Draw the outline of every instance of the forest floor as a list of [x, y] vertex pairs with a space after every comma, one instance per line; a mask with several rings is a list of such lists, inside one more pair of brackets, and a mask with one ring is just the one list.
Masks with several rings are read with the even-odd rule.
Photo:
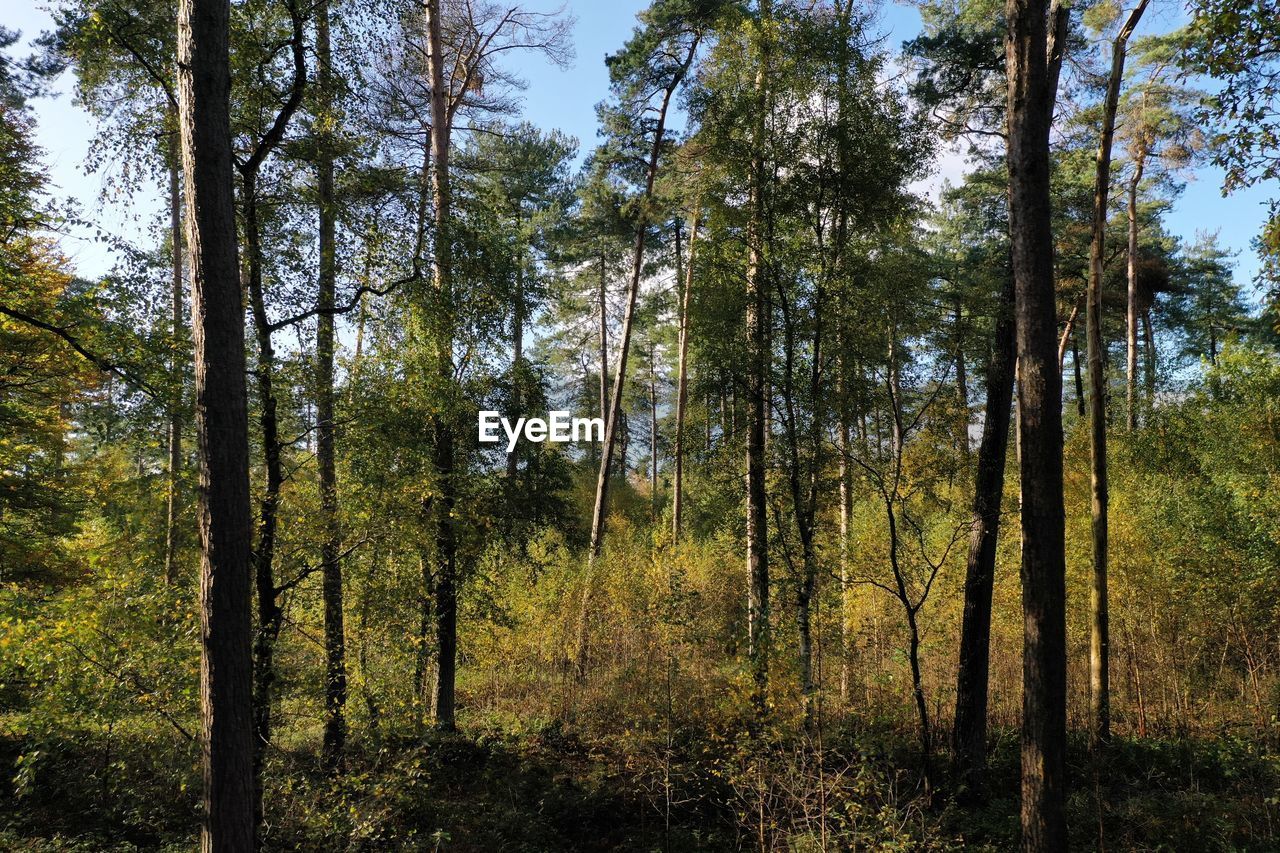
[[[376, 749], [351, 749], [343, 774], [333, 779], [320, 772], [315, 752], [282, 750], [269, 765], [265, 850], [637, 851], [777, 849], [782, 850], [1016, 850], [1018, 809], [1016, 732], [997, 732], [986, 798], [960, 806], [941, 771], [929, 796], [919, 783], [917, 754], [908, 733], [887, 728], [830, 731], [820, 774], [807, 745], [780, 741], [750, 749], [718, 740], [669, 739], [657, 753], [628, 753], [607, 737], [589, 741], [553, 725], [535, 733], [468, 732], [466, 736], [389, 737]], [[1095, 766], [1081, 741], [1073, 741], [1069, 756], [1072, 784], [1068, 804], [1073, 850], [1280, 851], [1280, 759], [1249, 740], [1117, 739]], [[198, 778], [142, 738], [116, 732], [105, 755], [102, 738], [49, 738], [36, 754], [5, 725], [0, 758], [7, 769], [0, 795], [0, 849], [22, 851], [188, 850], [196, 843]]]

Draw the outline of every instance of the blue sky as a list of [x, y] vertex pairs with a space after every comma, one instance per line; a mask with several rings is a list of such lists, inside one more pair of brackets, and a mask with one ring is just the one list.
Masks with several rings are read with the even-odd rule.
[[[524, 117], [545, 128], [558, 128], [579, 138], [583, 150], [589, 150], [596, 140], [595, 105], [608, 96], [608, 83], [602, 59], [624, 42], [635, 24], [635, 14], [647, 5], [647, 0], [572, 0], [565, 5], [577, 20], [574, 32], [576, 59], [571, 67], [561, 70], [534, 56], [515, 59], [515, 67], [530, 83], [524, 94]], [[36, 101], [37, 142], [43, 149], [56, 197], [76, 199], [86, 217], [114, 235], [140, 240], [159, 211], [159, 194], [151, 187], [128, 200], [102, 201], [103, 174], [87, 175], [83, 167], [93, 133], [92, 119], [73, 102], [70, 72], [57, 84], [58, 96]], [[1223, 199], [1220, 192], [1221, 172], [1208, 166], [1198, 169], [1166, 218], [1169, 229], [1191, 242], [1198, 231], [1217, 231], [1222, 245], [1237, 252], [1237, 280], [1250, 281], [1259, 266], [1249, 244], [1266, 218], [1271, 187], [1251, 189]], [[87, 231], [74, 230], [66, 235], [62, 245], [82, 276], [105, 274], [113, 262], [109, 251]], [[46, 0], [10, 0], [2, 24], [24, 34], [16, 50], [52, 25]], [[880, 11], [878, 27], [891, 48], [916, 34], [920, 18], [910, 6], [888, 4]], [[958, 154], [942, 157], [926, 189], [959, 176], [964, 167]], [[1178, 15], [1175, 7], [1145, 22], [1140, 32], [1167, 28]], [[533, 0], [528, 5], [548, 11], [558, 4], [545, 0]]]

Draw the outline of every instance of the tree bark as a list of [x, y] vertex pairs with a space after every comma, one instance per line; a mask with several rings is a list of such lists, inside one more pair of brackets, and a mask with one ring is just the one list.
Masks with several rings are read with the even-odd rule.
[[[334, 196], [334, 166], [331, 134], [326, 131], [320, 139], [317, 166], [319, 234], [318, 304], [316, 348], [317, 352], [316, 437], [320, 503], [324, 535], [321, 552], [326, 662], [325, 717], [323, 744], [325, 763], [332, 770], [339, 766], [346, 739], [345, 706], [347, 695], [343, 600], [343, 578], [340, 557], [342, 539], [338, 516], [338, 498], [335, 459], [334, 380], [334, 313], [336, 278], [336, 204]], [[324, 125], [328, 128], [333, 120], [333, 90], [329, 8], [329, 0], [319, 0], [316, 7], [317, 79]]]
[[229, 10], [228, 0], [181, 0], [178, 18], [178, 74], [189, 259], [192, 281], [196, 420], [199, 466], [200, 593], [202, 654], [200, 675], [203, 785], [202, 849], [208, 853], [238, 853], [254, 849], [254, 809], [250, 592], [250, 511], [248, 438], [243, 315], [238, 269], [230, 123]]
[[954, 732], [956, 774], [970, 791], [980, 791], [985, 781], [987, 718], [992, 597], [1013, 394], [1015, 350], [1014, 283], [1010, 276], [1002, 288], [986, 377], [986, 409], [975, 477], [970, 542], [966, 570]]
[[1054, 9], [1054, 40], [1047, 37], [1048, 0], [1006, 0], [1007, 33], [1009, 213], [1016, 309], [1022, 538], [1021, 573], [1024, 613], [1021, 844], [1023, 851], [1066, 851], [1067, 839], [1065, 814], [1066, 670], [1065, 575], [1061, 400], [1061, 376], [1056, 367], [1056, 317], [1049, 156], [1053, 107], [1056, 96], [1056, 66], [1060, 65], [1067, 10]]

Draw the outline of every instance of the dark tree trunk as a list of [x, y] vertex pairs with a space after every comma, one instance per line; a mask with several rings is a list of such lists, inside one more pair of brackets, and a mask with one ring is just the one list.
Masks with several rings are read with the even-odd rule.
[[[346, 739], [345, 706], [347, 695], [343, 601], [343, 578], [340, 558], [341, 542], [335, 457], [334, 384], [334, 317], [336, 278], [336, 214], [334, 192], [334, 168], [331, 136], [326, 132], [319, 141], [317, 172], [319, 227], [316, 406], [317, 416], [316, 438], [320, 501], [324, 535], [321, 551], [326, 661], [324, 747], [325, 764], [333, 770], [339, 766]], [[319, 0], [316, 9], [317, 82], [323, 111], [333, 110], [329, 6], [328, 0]]]
[[964, 590], [964, 605], [958, 671], [954, 738], [956, 774], [972, 792], [983, 788], [986, 759], [987, 712], [992, 594], [1000, 522], [1013, 390], [1015, 350], [1014, 293], [1013, 280], [1009, 277], [1001, 293], [986, 377], [986, 411], [978, 457], [972, 509], [972, 524]]
[[[1050, 42], [1047, 28], [1048, 0], [1006, 0], [1007, 32], [1009, 213], [1016, 301], [1022, 540], [1021, 573], [1024, 617], [1021, 842], [1023, 851], [1066, 851], [1067, 841], [1065, 813], [1066, 669], [1064, 522], [1061, 403], [1061, 376], [1056, 363], [1056, 320], [1049, 156], [1053, 107], [1056, 96], [1056, 72], [1063, 47], [1061, 36]], [[1064, 30], [1066, 9], [1054, 9], [1054, 33]]]
[[277, 404], [273, 389], [274, 353], [272, 338], [273, 327], [268, 319], [263, 284], [263, 263], [258, 205], [257, 182], [261, 165], [281, 141], [289, 121], [301, 102], [306, 77], [303, 18], [295, 7], [290, 11], [293, 34], [291, 44], [293, 75], [290, 93], [267, 133], [255, 145], [249, 157], [240, 164], [246, 255], [245, 274], [259, 350], [255, 373], [260, 399], [266, 483], [261, 501], [257, 543], [253, 554], [258, 608], [258, 629], [254, 650], [254, 744], [255, 814], [260, 823], [262, 814], [261, 770], [270, 740], [272, 700], [274, 681], [274, 647], [283, 619], [274, 578], [274, 557], [279, 499], [284, 477], [278, 433]]
[[271, 329], [266, 310], [262, 283], [260, 238], [257, 211], [256, 171], [247, 170], [242, 173], [243, 184], [242, 199], [246, 240], [246, 277], [258, 347], [258, 359], [254, 372], [258, 390], [266, 480], [259, 506], [258, 529], [253, 555], [257, 598], [258, 627], [254, 647], [254, 669], [255, 777], [259, 783], [256, 800], [259, 821], [261, 817], [261, 774], [271, 737], [275, 674], [274, 650], [283, 617], [274, 576], [274, 558], [279, 498], [283, 482], [283, 473], [273, 378], [275, 360]]
[[603, 419], [608, 417], [609, 386], [608, 379], [608, 323], [607, 300], [607, 278], [605, 257], [602, 249], [599, 261], [599, 277], [597, 294], [599, 363], [599, 416]]
[[238, 269], [230, 125], [229, 4], [226, 0], [181, 0], [178, 19], [178, 71], [189, 259], [191, 272], [195, 361], [196, 426], [200, 472], [199, 529], [201, 544], [201, 712], [204, 821], [201, 844], [206, 853], [241, 853], [254, 849], [254, 820], [250, 552], [251, 523], [243, 313]]

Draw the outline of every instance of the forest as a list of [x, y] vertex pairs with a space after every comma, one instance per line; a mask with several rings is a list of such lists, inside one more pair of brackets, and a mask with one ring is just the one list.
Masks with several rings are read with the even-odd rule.
[[[20, 851], [247, 850], [1280, 851], [1280, 192], [1249, 233], [1185, 201], [1192, 181], [1239, 200], [1280, 178], [1280, 9], [1275, 0], [911, 0], [919, 30], [887, 36], [888, 7], [866, 0], [651, 0], [604, 56], [579, 49], [578, 9], [524, 0], [52, 0], [44, 32], [0, 27], [0, 849]], [[67, 80], [93, 131], [84, 171], [141, 223], [140, 237], [61, 195], [36, 135], [58, 80]], [[566, 70], [560, 100], [580, 98], [574, 75], [608, 77], [591, 139], [549, 125], [528, 108], [530, 63]], [[573, 440], [483, 439], [487, 417], [549, 419], [552, 411], [601, 423]], [[89, 231], [111, 261], [104, 274], [79, 269], [71, 236]]]

